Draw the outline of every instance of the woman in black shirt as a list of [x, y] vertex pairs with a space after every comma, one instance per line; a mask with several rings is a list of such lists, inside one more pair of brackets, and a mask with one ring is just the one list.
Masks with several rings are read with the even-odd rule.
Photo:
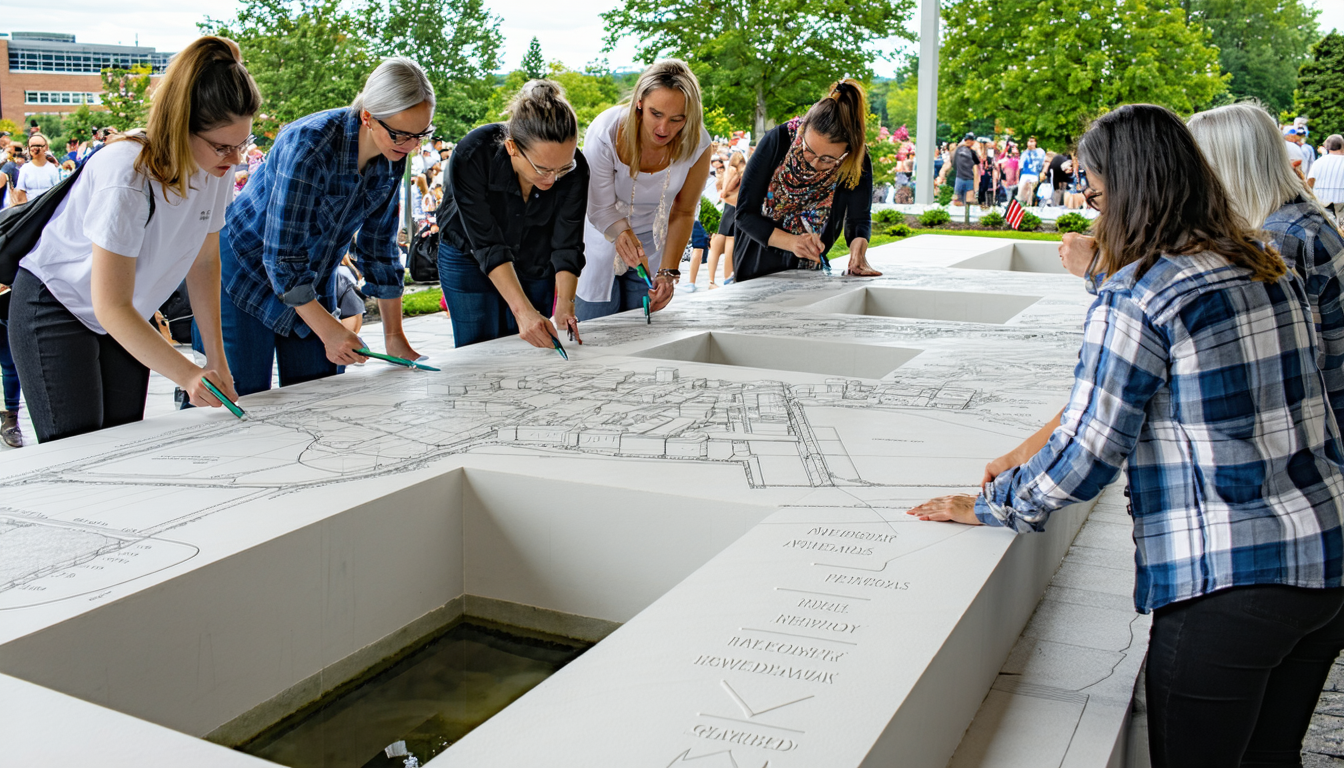
[[453, 326], [455, 346], [460, 347], [517, 333], [531, 345], [551, 350], [557, 327], [565, 327], [578, 338], [573, 302], [579, 274], [584, 264], [583, 225], [587, 205], [588, 167], [577, 147], [577, 119], [560, 85], [548, 80], [529, 81], [510, 104], [508, 122], [483, 126], [468, 133], [451, 154], [443, 200], [437, 212], [441, 238], [438, 261], [440, 281]]
[[848, 274], [859, 276], [881, 275], [867, 264], [866, 251], [871, 228], [872, 168], [865, 144], [866, 97], [861, 86], [851, 79], [835, 83], [828, 96], [815, 104], [804, 117], [794, 119], [765, 134], [746, 167], [740, 189], [735, 221], [734, 268], [737, 282], [790, 269], [816, 269], [844, 228], [850, 251]]

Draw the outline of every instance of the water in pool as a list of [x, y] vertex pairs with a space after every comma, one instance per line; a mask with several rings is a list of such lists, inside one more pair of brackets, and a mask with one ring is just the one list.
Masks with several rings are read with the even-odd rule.
[[405, 756], [388, 757], [384, 749], [403, 740], [407, 749], [422, 765], [582, 653], [589, 645], [576, 641], [529, 632], [524, 635], [492, 626], [463, 623], [353, 690], [318, 704], [314, 712], [292, 722], [285, 722], [240, 748], [245, 752], [293, 768], [403, 768]]

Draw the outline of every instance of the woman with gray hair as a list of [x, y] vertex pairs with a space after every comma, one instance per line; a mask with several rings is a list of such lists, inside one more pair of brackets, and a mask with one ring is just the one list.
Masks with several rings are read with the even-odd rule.
[[421, 67], [407, 58], [388, 58], [374, 70], [351, 106], [310, 114], [284, 127], [266, 159], [230, 207], [220, 243], [223, 287], [222, 322], [225, 350], [239, 396], [271, 388], [273, 360], [278, 364], [280, 387], [337, 374], [344, 365], [365, 362], [365, 342], [339, 322], [335, 271], [349, 249], [366, 281], [363, 292], [378, 299], [387, 354], [413, 360], [419, 357], [406, 339], [401, 326], [403, 273], [396, 243], [399, 201], [398, 188], [408, 156], [434, 131], [435, 92]]
[[1291, 164], [1287, 148], [1272, 117], [1258, 104], [1243, 102], [1195, 114], [1187, 123], [1205, 157], [1227, 189], [1233, 210], [1252, 230], [1262, 230], [1290, 269], [1303, 279], [1318, 332], [1318, 364], [1324, 376], [1331, 405], [1339, 422], [1344, 423], [1344, 320], [1340, 276], [1344, 269], [1344, 239]]

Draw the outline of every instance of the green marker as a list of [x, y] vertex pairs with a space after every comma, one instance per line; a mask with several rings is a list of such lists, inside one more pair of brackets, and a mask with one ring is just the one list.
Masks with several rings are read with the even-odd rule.
[[649, 289], [653, 289], [653, 284], [649, 275], [642, 263], [636, 266], [637, 273], [646, 283]]
[[241, 420], [248, 420], [248, 414], [232, 401], [219, 389], [211, 382], [206, 378], [202, 376], [202, 382], [211, 393], [236, 417]]
[[644, 314], [646, 318], [646, 324], [651, 324], [651, 305], [649, 297], [645, 295], [642, 300]]
[[438, 372], [440, 369], [402, 358], [374, 352], [365, 347], [355, 351], [359, 354], [405, 367]]
[[552, 335], [551, 338], [554, 348], [563, 359], [567, 361], [568, 357], [566, 352], [559, 341], [558, 338]]

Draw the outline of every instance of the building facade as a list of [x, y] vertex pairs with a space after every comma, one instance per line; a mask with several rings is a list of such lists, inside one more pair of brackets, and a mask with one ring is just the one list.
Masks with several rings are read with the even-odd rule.
[[159, 53], [152, 47], [78, 43], [72, 34], [15, 31], [6, 36], [0, 33], [0, 116], [22, 126], [32, 115], [70, 113], [86, 102], [95, 110], [101, 109], [101, 70], [111, 68], [128, 68], [137, 64], [149, 65], [154, 76], [162, 75], [173, 53]]

